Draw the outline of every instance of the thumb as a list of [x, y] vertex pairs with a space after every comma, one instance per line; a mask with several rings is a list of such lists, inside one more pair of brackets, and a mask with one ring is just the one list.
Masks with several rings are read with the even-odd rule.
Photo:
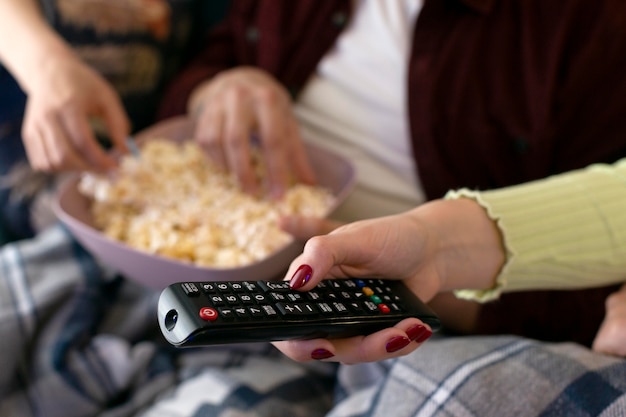
[[311, 290], [325, 277], [334, 278], [377, 276], [376, 271], [372, 270], [372, 260], [376, 260], [379, 255], [379, 248], [375, 245], [370, 244], [370, 239], [357, 237], [363, 237], [362, 233], [353, 234], [348, 230], [341, 233], [334, 233], [312, 237], [306, 242], [302, 254], [293, 260], [287, 272], [286, 278], [290, 280], [290, 286], [295, 289]]
[[101, 114], [114, 149], [115, 149], [123, 153], [128, 153], [128, 148], [126, 144], [126, 139], [130, 133], [130, 122], [122, 103], [118, 96], [113, 92], [106, 95], [101, 106]]
[[295, 239], [303, 241], [315, 236], [327, 234], [334, 230], [342, 225], [342, 223], [335, 221], [323, 218], [296, 216], [286, 216], [279, 219], [279, 227], [284, 231], [292, 235]]

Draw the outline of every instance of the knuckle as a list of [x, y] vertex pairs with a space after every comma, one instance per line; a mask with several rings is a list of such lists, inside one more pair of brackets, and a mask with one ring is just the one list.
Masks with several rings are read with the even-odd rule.
[[238, 103], [246, 101], [250, 95], [247, 87], [240, 85], [234, 85], [225, 92], [225, 94], [227, 101], [235, 103]]
[[621, 291], [619, 292], [613, 293], [608, 296], [605, 301], [605, 305], [607, 310], [612, 308], [623, 304], [626, 305], [626, 292]]
[[324, 236], [312, 236], [305, 244], [305, 248], [304, 248], [306, 252], [314, 255], [324, 253], [325, 249]]
[[257, 102], [261, 105], [273, 107], [282, 102], [283, 96], [279, 90], [275, 88], [268, 86], [262, 86], [257, 89], [255, 93], [255, 97]]

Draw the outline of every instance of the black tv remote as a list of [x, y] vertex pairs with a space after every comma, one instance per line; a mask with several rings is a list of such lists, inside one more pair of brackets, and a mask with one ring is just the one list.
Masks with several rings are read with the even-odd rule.
[[158, 304], [158, 320], [162, 332], [168, 342], [179, 347], [201, 346], [221, 344], [319, 338], [335, 338], [369, 334], [394, 325], [406, 317], [416, 317], [429, 325], [434, 332], [440, 328], [440, 322], [437, 316], [400, 281], [375, 279], [351, 279], [322, 280], [312, 291], [298, 291], [290, 289], [288, 281], [234, 281], [212, 282], [183, 282], [170, 285], [162, 291]]

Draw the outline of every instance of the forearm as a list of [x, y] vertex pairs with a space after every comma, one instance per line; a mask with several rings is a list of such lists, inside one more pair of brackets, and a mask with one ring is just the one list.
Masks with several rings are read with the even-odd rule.
[[28, 93], [32, 88], [32, 83], [36, 78], [36, 74], [48, 65], [50, 59], [65, 59], [70, 57], [74, 60], [74, 54], [66, 43], [46, 22], [36, 0], [1, 0], [0, 5], [0, 61], [14, 76], [24, 91]]
[[485, 192], [475, 193], [466, 190], [450, 193], [449, 198], [463, 196], [473, 199], [481, 204], [502, 230], [507, 251], [507, 260], [492, 290], [485, 292], [457, 292], [459, 296], [486, 300], [498, 296], [500, 291], [513, 291], [535, 289], [571, 289], [606, 285], [626, 280], [626, 159], [614, 165], [599, 165], [523, 185]]

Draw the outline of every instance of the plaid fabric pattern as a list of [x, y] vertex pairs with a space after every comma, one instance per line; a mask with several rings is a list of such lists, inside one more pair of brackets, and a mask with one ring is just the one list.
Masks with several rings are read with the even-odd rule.
[[514, 337], [435, 337], [411, 355], [390, 361], [340, 367], [323, 361], [300, 364], [287, 359], [269, 344], [237, 345], [196, 349], [175, 349], [164, 342], [156, 324], [157, 292], [136, 286], [98, 264], [57, 225], [33, 239], [1, 246], [0, 251], [0, 417], [87, 417], [249, 417], [476, 416], [626, 416], [626, 360], [599, 355], [575, 344], [545, 344]]
[[363, 372], [346, 367], [340, 368], [339, 375], [346, 392], [329, 416], [335, 417], [388, 416], [400, 417], [405, 416], [433, 417], [464, 416], [488, 417], [513, 416], [626, 416], [626, 360], [597, 354], [577, 344], [546, 344], [510, 336], [490, 337], [454, 337], [431, 340], [413, 354], [388, 363], [382, 379], [372, 380], [360, 390], [352, 391], [348, 388], [358, 379], [362, 380]]

